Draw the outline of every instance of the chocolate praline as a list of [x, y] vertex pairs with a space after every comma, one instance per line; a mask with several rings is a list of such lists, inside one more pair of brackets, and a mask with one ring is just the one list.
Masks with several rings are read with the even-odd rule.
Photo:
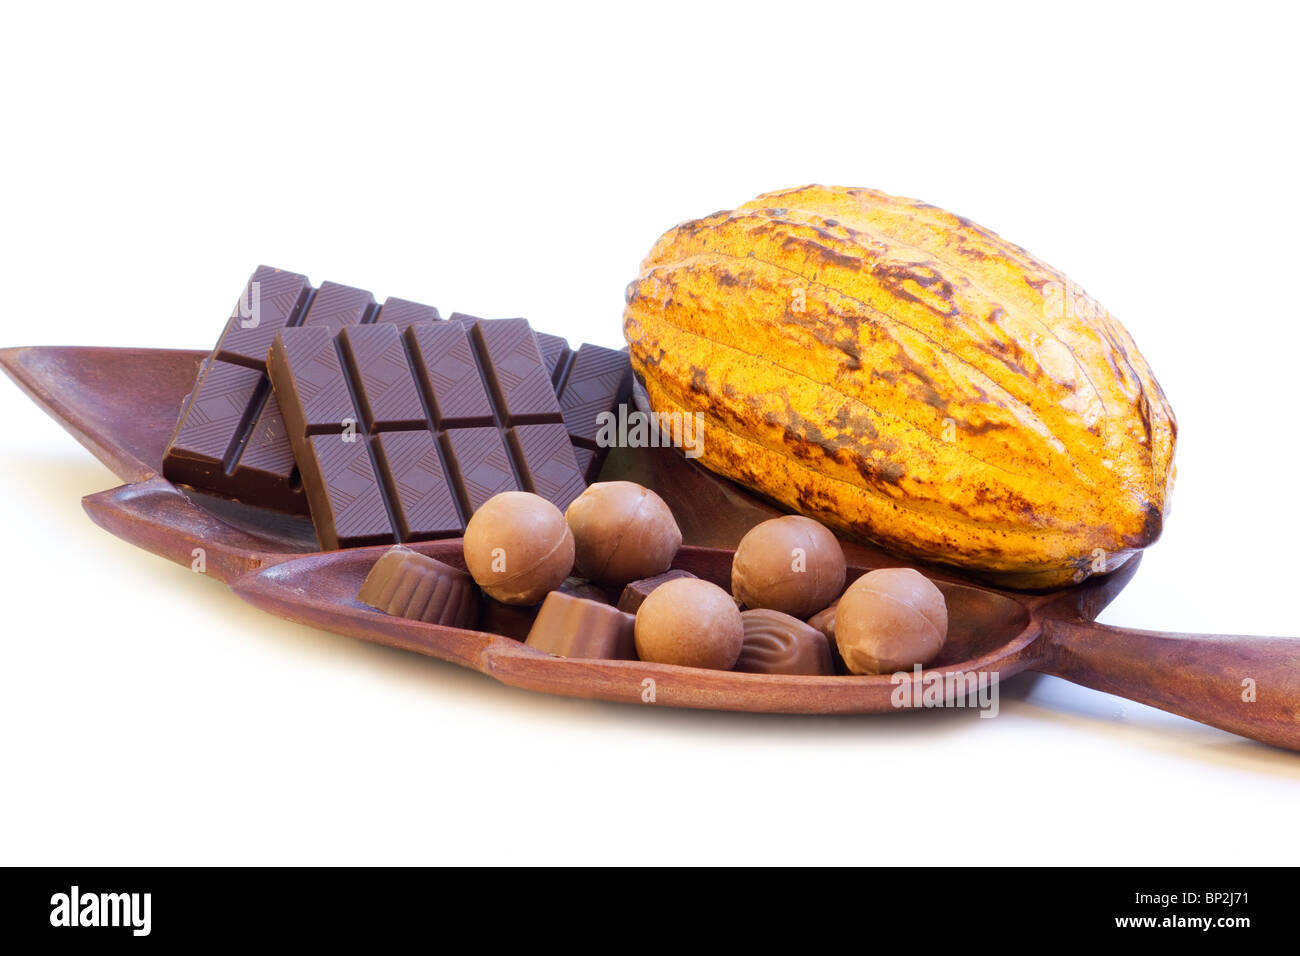
[[636, 659], [633, 616], [609, 605], [554, 590], [543, 602], [525, 642], [529, 646], [558, 657], [621, 660]]
[[767, 520], [755, 526], [741, 540], [732, 559], [732, 590], [735, 597], [746, 608], [772, 608], [802, 619], [829, 605], [843, 590], [846, 573], [846, 563], [842, 548], [832, 533], [817, 521], [803, 516], [790, 515]]
[[734, 670], [743, 672], [796, 675], [832, 675], [834, 668], [829, 644], [825, 635], [808, 624], [782, 612], [769, 609], [755, 609], [742, 612], [744, 644]]
[[357, 594], [357, 601], [394, 616], [461, 628], [474, 628], [479, 616], [479, 593], [475, 583], [467, 573], [400, 545], [387, 550], [372, 567]]
[[636, 483], [624, 481], [594, 483], [568, 506], [566, 517], [575, 540], [575, 567], [581, 576], [609, 587], [620, 587], [632, 581], [658, 574], [668, 569], [682, 542], [682, 535], [669, 507], [656, 493]]
[[466, 565], [471, 575], [485, 593], [496, 600], [508, 605], [533, 605], [561, 584], [572, 570], [574, 557], [573, 537], [563, 515], [555, 505], [540, 496], [526, 492], [511, 491], [499, 494], [486, 501], [471, 518], [465, 530], [463, 547]]
[[740, 611], [726, 591], [710, 582], [693, 578], [682, 578], [667, 582], [656, 589], [645, 599], [636, 615], [635, 638], [638, 657], [643, 661], [713, 669], [730, 670], [735, 664], [743, 648], [744, 634]]
[[850, 671], [856, 674], [875, 674], [906, 670], [917, 664], [925, 665], [937, 656], [947, 638], [948, 614], [944, 595], [933, 582], [919, 572], [909, 568], [888, 568], [870, 572], [853, 583], [838, 602], [834, 622], [835, 639], [841, 654]]

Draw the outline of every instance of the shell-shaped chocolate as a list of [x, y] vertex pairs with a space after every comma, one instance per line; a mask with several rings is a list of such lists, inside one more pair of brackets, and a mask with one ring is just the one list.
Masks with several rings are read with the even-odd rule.
[[745, 642], [734, 670], [753, 673], [800, 675], [830, 675], [834, 673], [831, 652], [825, 635], [811, 626], [785, 613], [768, 609], [747, 610], [741, 614]]

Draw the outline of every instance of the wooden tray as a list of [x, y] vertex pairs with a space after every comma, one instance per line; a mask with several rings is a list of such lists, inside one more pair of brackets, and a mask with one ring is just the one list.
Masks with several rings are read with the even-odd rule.
[[[796, 677], [743, 674], [635, 662], [556, 659], [506, 637], [392, 618], [356, 603], [355, 591], [383, 547], [320, 553], [309, 521], [281, 516], [175, 486], [158, 474], [163, 451], [204, 353], [195, 351], [90, 348], [22, 348], [0, 351], [0, 365], [21, 388], [127, 484], [84, 498], [83, 505], [94, 522], [142, 548], [188, 566], [202, 547], [208, 574], [228, 584], [239, 597], [280, 617], [461, 664], [510, 685], [549, 693], [651, 705], [785, 713], [860, 713], [893, 711], [898, 680], [890, 676]], [[1095, 624], [1095, 617], [1133, 577], [1139, 563], [1136, 558], [1109, 575], [1054, 592], [1025, 594], [984, 586], [941, 570], [917, 566], [944, 590], [950, 606], [951, 634], [942, 656], [920, 675], [905, 678], [915, 689], [912, 707], [922, 705], [921, 689], [939, 676], [996, 675], [1002, 681], [1025, 669], [1049, 673], [1285, 748], [1300, 750], [1300, 639], [1157, 633]], [[655, 489], [673, 507], [686, 543], [674, 564], [728, 587], [731, 549], [747, 529], [778, 511], [667, 449], [615, 449], [600, 477], [633, 479]], [[910, 564], [879, 551], [846, 541], [851, 577], [877, 567]], [[418, 550], [463, 568], [459, 539], [415, 545]], [[1253, 681], [1256, 698], [1244, 701], [1243, 681]]]

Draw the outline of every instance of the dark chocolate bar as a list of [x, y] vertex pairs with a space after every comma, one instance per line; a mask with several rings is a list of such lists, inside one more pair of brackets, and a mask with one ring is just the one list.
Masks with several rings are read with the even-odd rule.
[[[564, 422], [573, 444], [585, 480], [592, 483], [599, 473], [609, 448], [598, 443], [601, 413], [616, 413], [618, 406], [631, 399], [632, 373], [627, 353], [584, 343], [574, 352], [564, 338], [546, 333], [536, 333], [544, 364], [558, 398]], [[454, 312], [449, 320], [475, 322], [477, 318]]]
[[268, 508], [295, 513], [307, 513], [307, 502], [300, 486], [280, 407], [265, 371], [267, 350], [279, 330], [303, 325], [335, 332], [346, 326], [380, 322], [403, 329], [413, 324], [429, 324], [440, 318], [436, 308], [390, 297], [381, 307], [369, 292], [329, 282], [314, 290], [304, 275], [260, 266], [251, 277], [214, 350], [205, 361], [193, 391], [183, 406], [181, 416], [163, 459], [163, 475], [171, 480]]
[[276, 335], [267, 361], [320, 541], [325, 549], [460, 535], [473, 512], [492, 496], [506, 490], [525, 490], [541, 495], [563, 509], [586, 488], [535, 336], [525, 319], [461, 321], [415, 324], [403, 332], [392, 325], [348, 326], [336, 335], [327, 328], [285, 328]]
[[[309, 510], [278, 400], [265, 373], [266, 352], [277, 331], [298, 326], [340, 329], [345, 326], [385, 323], [402, 327], [440, 320], [437, 308], [391, 297], [380, 308], [369, 292], [327, 282], [315, 290], [304, 275], [262, 266], [252, 275], [214, 350], [201, 364], [195, 388], [182, 406], [179, 422], [164, 456], [163, 473], [168, 479], [250, 504], [303, 515]], [[560, 414], [573, 443], [578, 465], [587, 481], [596, 479], [606, 452], [595, 443], [599, 411], [613, 411], [629, 396], [630, 366], [626, 353], [585, 345], [574, 353], [559, 336], [538, 335], [546, 376], [560, 393]], [[475, 414], [456, 409], [478, 399], [473, 391], [464, 399], [444, 390], [449, 421]], [[523, 453], [532, 458], [544, 452], [544, 432], [522, 432]], [[456, 320], [473, 325], [478, 319], [457, 313]], [[479, 411], [480, 421], [492, 417]]]

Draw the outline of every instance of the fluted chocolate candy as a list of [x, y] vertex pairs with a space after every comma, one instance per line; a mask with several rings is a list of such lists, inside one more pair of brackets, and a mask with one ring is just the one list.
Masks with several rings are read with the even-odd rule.
[[618, 609], [628, 613], [635, 614], [648, 596], [658, 587], [672, 580], [696, 577], [691, 572], [679, 569], [671, 569], [661, 574], [628, 583], [623, 589], [617, 605]]
[[636, 660], [634, 628], [635, 618], [608, 605], [553, 590], [544, 600], [525, 642], [529, 646], [560, 657], [575, 658], [625, 660]]
[[463, 628], [475, 628], [479, 614], [479, 591], [468, 573], [401, 546], [387, 550], [374, 565], [364, 581], [357, 597], [358, 601], [391, 615], [430, 623]]
[[677, 579], [662, 585], [647, 597], [636, 615], [635, 635], [637, 654], [642, 661], [725, 670], [732, 670], [742, 649], [744, 637], [740, 612], [730, 595], [720, 587], [701, 579]]
[[804, 618], [824, 608], [840, 594], [844, 587], [846, 564], [842, 548], [832, 533], [817, 521], [801, 516], [790, 515], [767, 520], [755, 526], [741, 540], [734, 555], [732, 571], [732, 591], [738, 601], [747, 608], [768, 608]]
[[682, 535], [668, 505], [654, 492], [633, 482], [613, 481], [593, 484], [569, 505], [565, 515], [575, 539], [575, 566], [580, 575], [607, 586], [621, 586], [631, 581], [652, 576], [668, 569], [682, 541]]
[[753, 609], [741, 613], [744, 637], [742, 650], [734, 669], [741, 672], [795, 675], [832, 675], [834, 671], [829, 644], [824, 634], [809, 625], [787, 614], [769, 609]]
[[853, 583], [840, 600], [835, 614], [834, 631], [838, 647], [849, 670], [856, 674], [878, 674], [910, 669], [916, 664], [927, 664], [937, 656], [946, 639], [948, 624], [947, 601], [936, 585], [918, 571], [905, 568], [888, 568], [870, 572]]
[[549, 592], [558, 587], [571, 573], [574, 557], [574, 540], [563, 515], [555, 505], [540, 496], [528, 492], [508, 491], [491, 497], [471, 517], [464, 534], [464, 555], [470, 574], [487, 595], [505, 604], [526, 606], [536, 604]]

